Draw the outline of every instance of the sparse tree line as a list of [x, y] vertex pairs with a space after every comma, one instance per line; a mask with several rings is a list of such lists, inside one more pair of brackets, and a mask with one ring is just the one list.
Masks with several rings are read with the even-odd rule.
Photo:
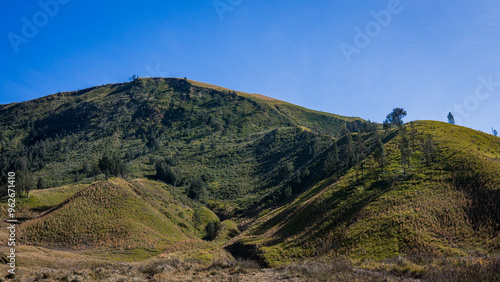
[[427, 134], [419, 138], [413, 122], [406, 126], [403, 119], [407, 114], [405, 110], [401, 108], [396, 108], [390, 113], [389, 113], [383, 123], [384, 131], [378, 130], [375, 125], [371, 130], [360, 133], [354, 134], [345, 127], [341, 130], [343, 137], [335, 141], [329, 150], [324, 162], [323, 168], [326, 173], [330, 174], [335, 174], [337, 179], [340, 179], [342, 171], [354, 167], [357, 180], [364, 178], [364, 168], [368, 159], [371, 154], [381, 173], [383, 173], [388, 163], [388, 154], [385, 147], [383, 139], [391, 133], [391, 129], [396, 128], [396, 132], [399, 138], [397, 142], [398, 151], [400, 159], [400, 165], [404, 178], [412, 166], [412, 160], [413, 152], [420, 150], [422, 157], [421, 161], [427, 166], [431, 165], [434, 161], [436, 149], [435, 142], [431, 134]]
[[[447, 117], [448, 121], [448, 123], [453, 124], [455, 124], [455, 120], [453, 115], [450, 111]], [[492, 135], [497, 136], [498, 136], [498, 134], [497, 130], [492, 127], [491, 126], [492, 134]]]
[[[156, 170], [155, 178], [162, 181], [175, 187], [179, 186], [187, 181], [183, 177], [182, 171], [176, 166], [177, 162], [176, 158], [172, 157], [167, 157], [164, 159], [156, 160], [155, 170]], [[189, 184], [186, 190], [186, 195], [190, 198], [197, 201], [203, 202], [207, 199], [208, 195], [207, 190], [207, 185], [202, 177], [195, 177]]]

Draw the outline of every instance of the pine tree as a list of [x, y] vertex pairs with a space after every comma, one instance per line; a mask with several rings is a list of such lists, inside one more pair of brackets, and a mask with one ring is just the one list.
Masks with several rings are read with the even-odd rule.
[[329, 175], [332, 173], [337, 173], [337, 179], [340, 168], [340, 164], [339, 153], [338, 147], [335, 141], [334, 141], [332, 150], [328, 153], [327, 157], [325, 160], [323, 168], [325, 172]]
[[415, 137], [417, 133], [416, 129], [414, 125], [414, 121], [410, 122], [410, 135], [411, 139], [412, 151], [415, 151]]
[[204, 181], [199, 177], [192, 182], [191, 183], [187, 191], [188, 197], [194, 200], [198, 200], [203, 201], [205, 200], [207, 196], [207, 192], [206, 190]]
[[215, 222], [211, 221], [205, 226], [206, 235], [204, 239], [211, 241], [214, 240], [217, 235], [218, 224]]
[[121, 158], [116, 154], [111, 154], [107, 152], [105, 152], [99, 162], [98, 161], [98, 166], [101, 172], [105, 174], [105, 178], [107, 181], [109, 176], [120, 176], [125, 177], [127, 173], [127, 169]]
[[401, 144], [400, 148], [401, 156], [401, 164], [403, 168], [403, 173], [404, 177], [406, 177], [406, 173], [410, 166], [411, 160], [411, 155], [410, 142], [407, 135], [406, 130], [403, 126], [400, 130], [401, 134]]
[[450, 112], [449, 113], [447, 117], [448, 119], [448, 123], [453, 124], [455, 124], [455, 122], [453, 114]]
[[109, 176], [113, 173], [114, 169], [114, 163], [113, 159], [110, 155], [110, 154], [106, 152], [99, 161], [98, 164], [100, 171], [105, 174], [105, 178], [107, 182]]
[[19, 170], [15, 172], [16, 178], [16, 188], [20, 197], [22, 198], [28, 196], [29, 192], [35, 185], [35, 181], [32, 175], [28, 170], [20, 171]]
[[364, 144], [363, 138], [361, 134], [358, 134], [358, 137], [356, 149], [356, 156], [357, 162], [356, 175], [357, 177], [358, 171], [361, 171], [362, 176], [362, 180], [364, 177], [364, 173], [363, 169], [365, 162], [365, 152], [366, 148]]
[[344, 159], [346, 164], [347, 162], [349, 168], [350, 167], [351, 167], [356, 156], [355, 151], [355, 150], [351, 134], [348, 134], [347, 137], [347, 142], [344, 154]]
[[84, 176], [88, 176], [89, 172], [90, 172], [90, 168], [89, 167], [88, 162], [85, 161], [82, 167], [82, 170], [81, 171]]
[[424, 162], [425, 162], [428, 167], [433, 161], [434, 159], [435, 146], [433, 138], [431, 134], [427, 134], [425, 138], [421, 140], [423, 155]]
[[173, 168], [168, 165], [166, 161], [163, 160], [156, 163], [155, 169], [156, 167], [156, 178], [174, 186], [175, 186], [179, 185], [182, 179], [182, 174], [180, 170], [176, 168]]
[[374, 157], [380, 168], [383, 173], [386, 163], [387, 163], [386, 152], [384, 145], [380, 136], [377, 132], [375, 138], [375, 146]]
[[336, 140], [335, 142], [334, 140], [332, 152], [333, 152], [333, 168], [337, 175], [337, 181], [340, 177], [341, 163], [339, 156], [339, 151]]
[[91, 169], [91, 171], [95, 181], [97, 181], [97, 176], [101, 173], [98, 163], [93, 163]]
[[37, 187], [37, 189], [45, 189], [45, 183], [44, 179], [40, 177], [38, 180]]
[[285, 192], [285, 196], [286, 198], [290, 198], [292, 195], [292, 187], [289, 185], [287, 185], [284, 191]]

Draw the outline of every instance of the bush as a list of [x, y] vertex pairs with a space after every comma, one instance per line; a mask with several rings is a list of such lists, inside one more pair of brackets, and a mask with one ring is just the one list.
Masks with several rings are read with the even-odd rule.
[[182, 179], [182, 172], [177, 168], [173, 168], [166, 163], [166, 161], [161, 161], [156, 164], [156, 178], [174, 186], [177, 186], [181, 183]]
[[188, 197], [194, 200], [199, 200], [203, 201], [205, 200], [207, 196], [207, 192], [206, 190], [204, 181], [199, 177], [192, 182], [188, 188], [187, 193]]

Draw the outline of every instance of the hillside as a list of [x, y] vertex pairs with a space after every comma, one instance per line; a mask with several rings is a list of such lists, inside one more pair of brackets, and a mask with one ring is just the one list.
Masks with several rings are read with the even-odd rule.
[[[460, 256], [498, 253], [500, 246], [500, 138], [458, 126], [432, 121], [422, 121], [406, 125], [412, 150], [410, 167], [403, 172], [400, 155], [401, 137], [393, 133], [384, 145], [387, 153], [387, 164], [383, 172], [374, 160], [373, 154], [369, 155], [357, 181], [355, 169], [351, 168], [337, 181], [335, 174], [319, 182], [287, 204], [274, 209], [262, 210], [258, 218], [245, 233], [240, 236], [236, 244], [242, 244], [250, 248], [257, 248], [262, 260], [274, 266], [288, 262], [309, 257], [321, 257], [334, 258], [340, 256], [355, 258], [387, 259], [400, 255]], [[433, 137], [435, 150], [428, 165], [423, 158], [422, 139], [426, 139], [429, 133]]]
[[39, 218], [22, 224], [20, 239], [31, 244], [44, 245], [60, 245], [78, 248], [83, 245], [97, 246], [122, 247], [128, 248], [140, 246], [153, 247], [162, 243], [164, 244], [170, 240], [180, 240], [190, 238], [182, 229], [141, 199], [129, 184], [123, 181], [115, 180], [108, 183], [97, 183], [82, 190], [52, 210], [47, 211], [44, 215]]
[[[201, 205], [183, 197], [179, 198], [171, 194], [167, 185], [157, 182], [141, 179], [137, 179], [130, 182], [114, 177], [107, 182], [99, 182], [86, 186], [79, 185], [33, 191], [31, 196], [18, 204], [18, 215], [24, 219], [18, 232], [19, 240], [23, 245], [41, 246], [54, 249], [63, 249], [100, 258], [119, 260], [131, 260], [144, 259], [161, 254], [167, 255], [188, 256], [209, 261], [216, 257], [228, 256], [217, 244], [201, 240], [207, 236], [207, 225], [212, 223], [218, 226], [219, 220], [215, 214]], [[67, 199], [61, 196], [59, 201], [54, 199], [58, 195], [67, 195]], [[2, 242], [7, 237], [2, 236]], [[41, 203], [48, 204], [41, 207]], [[2, 210], [6, 207], [2, 205]]]
[[[93, 279], [102, 279], [98, 265], [111, 269], [125, 261], [145, 279], [167, 279], [173, 268], [181, 281], [190, 275], [216, 275], [220, 271], [234, 278], [240, 273], [254, 273], [262, 267], [274, 267], [273, 273], [283, 278], [287, 275], [304, 275], [312, 279], [323, 279], [335, 271], [339, 280], [373, 277], [440, 277], [452, 268], [456, 278], [479, 269], [487, 272], [498, 267], [500, 244], [500, 138], [470, 129], [434, 121], [414, 121], [399, 127], [314, 111], [262, 95], [245, 93], [191, 80], [171, 78], [142, 78], [126, 83], [99, 86], [83, 90], [55, 94], [31, 101], [0, 106], [0, 160], [2, 177], [9, 171], [15, 171], [18, 194], [15, 213], [21, 222], [17, 233], [20, 245], [18, 256], [24, 269], [43, 267], [68, 269], [73, 267], [92, 268]], [[9, 235], [4, 221], [0, 238], [5, 243]], [[6, 260], [7, 247], [0, 247], [0, 259]], [[2, 201], [0, 211], [6, 216], [7, 201]], [[0, 188], [5, 195], [7, 181], [3, 179]], [[265, 271], [256, 277], [271, 277]]]
[[[2, 105], [0, 112], [0, 147], [2, 176], [9, 170], [27, 171], [33, 182], [30, 186], [36, 186], [38, 179], [43, 179], [43, 188], [60, 186], [79, 182], [89, 183], [94, 179], [93, 168], [105, 152], [113, 152], [127, 165], [126, 178], [155, 177], [155, 164], [165, 159], [168, 165], [180, 171], [182, 176], [177, 186], [186, 187], [197, 178], [201, 177], [206, 184], [212, 206], [232, 215], [243, 211], [275, 188], [280, 182], [280, 168], [288, 163], [295, 167], [302, 167], [305, 161], [317, 155], [332, 142], [332, 137], [339, 137], [341, 127], [347, 126], [353, 131], [359, 130], [365, 123], [362, 119], [344, 117], [310, 110], [284, 102], [189, 80], [170, 78], [142, 78], [126, 83], [105, 85], [72, 92], [58, 93], [27, 102]], [[105, 178], [101, 173], [98, 178]]]

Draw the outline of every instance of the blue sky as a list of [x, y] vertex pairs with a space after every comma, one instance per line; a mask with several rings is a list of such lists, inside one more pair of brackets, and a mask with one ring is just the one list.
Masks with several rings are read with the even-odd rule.
[[131, 75], [184, 77], [248, 92], [263, 94], [309, 108], [381, 122], [394, 107], [404, 107], [408, 113], [406, 120], [429, 119], [445, 121], [448, 112], [452, 110], [459, 124], [490, 133], [491, 127], [500, 128], [500, 2], [491, 0], [475, 1], [433, 1], [389, 0], [385, 1], [213, 0], [148, 1], [43, 0], [3, 3], [0, 31], [0, 104], [24, 101], [62, 91], [70, 91], [103, 84], [127, 81]]

